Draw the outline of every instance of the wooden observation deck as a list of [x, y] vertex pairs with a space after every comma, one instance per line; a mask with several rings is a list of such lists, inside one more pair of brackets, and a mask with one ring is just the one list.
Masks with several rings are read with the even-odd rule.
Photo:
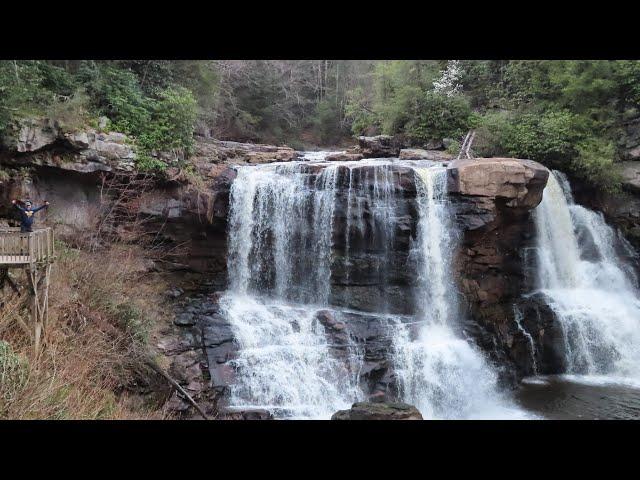
[[46, 326], [48, 318], [48, 296], [50, 280], [51, 266], [55, 259], [54, 236], [53, 229], [49, 227], [36, 229], [32, 232], [22, 233], [19, 228], [5, 227], [0, 227], [0, 294], [4, 289], [6, 283], [20, 296], [21, 290], [9, 274], [9, 269], [23, 269], [26, 274], [28, 285], [29, 300], [31, 305], [31, 315], [34, 326], [34, 341], [36, 354], [39, 352], [42, 334]]
[[51, 263], [55, 255], [54, 244], [54, 237], [52, 228], [45, 228], [37, 229], [32, 232], [22, 233], [19, 228], [10, 228], [0, 229], [0, 268], [23, 267], [26, 265]]

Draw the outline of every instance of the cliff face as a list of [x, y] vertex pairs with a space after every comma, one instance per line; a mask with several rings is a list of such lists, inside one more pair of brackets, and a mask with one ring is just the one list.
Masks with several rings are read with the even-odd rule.
[[[541, 200], [549, 172], [535, 161], [508, 159], [483, 159], [452, 161], [445, 154], [436, 158], [426, 151], [408, 152], [404, 158], [429, 158], [446, 164], [451, 211], [460, 234], [454, 254], [452, 273], [458, 292], [464, 334], [472, 338], [504, 371], [506, 381], [532, 372], [530, 348], [521, 326], [535, 339], [543, 353], [542, 370], [553, 372], [557, 365], [553, 352], [557, 341], [550, 312], [533, 298], [521, 299], [533, 288], [528, 282], [526, 253], [535, 238], [531, 212]], [[411, 284], [416, 276], [409, 253], [416, 236], [417, 212], [416, 174], [411, 168], [398, 163], [389, 170], [386, 180], [394, 193], [394, 231], [381, 231], [364, 199], [375, 190], [375, 171], [365, 163], [354, 168], [339, 166], [333, 227], [330, 304], [358, 311], [318, 314], [339, 357], [347, 350], [339, 346], [351, 341], [363, 346], [365, 363], [361, 374], [366, 390], [375, 398], [393, 397], [396, 392], [388, 328], [375, 313], [385, 311], [396, 314], [414, 314], [415, 299]], [[218, 291], [226, 287], [227, 223], [230, 187], [237, 173], [230, 165], [294, 160], [297, 154], [290, 148], [199, 140], [190, 173], [170, 166], [165, 180], [154, 180], [135, 193], [128, 204], [143, 220], [141, 228], [160, 233], [157, 239], [177, 252], [161, 265], [169, 271], [187, 270], [198, 275], [197, 283]], [[53, 204], [47, 220], [56, 224], [62, 238], [92, 231], [119, 198], [104, 191], [110, 177], [130, 178], [135, 154], [125, 137], [114, 133], [84, 132], [68, 135], [45, 122], [37, 125], [29, 124], [1, 153], [0, 164], [13, 174], [3, 181], [0, 203], [7, 205], [10, 198], [29, 197], [36, 202], [46, 199]], [[229, 323], [219, 314], [215, 295], [197, 298], [180, 306], [173, 331], [158, 347], [173, 360], [170, 372], [202, 400], [215, 403], [233, 379], [233, 371], [227, 364], [237, 350]], [[351, 225], [349, 208], [360, 208], [361, 225]], [[320, 174], [322, 168], [309, 165], [309, 177]], [[25, 178], [18, 174], [23, 166], [32, 170]], [[172, 405], [179, 410], [185, 406], [175, 397]], [[520, 327], [515, 318], [522, 313]], [[202, 374], [203, 367], [211, 377]]]
[[[297, 153], [289, 147], [235, 143], [204, 139], [197, 140], [195, 154], [188, 160], [192, 168], [188, 173], [179, 168], [181, 156], [175, 153], [156, 153], [169, 165], [165, 179], [135, 173], [136, 152], [131, 140], [121, 133], [100, 131], [92, 129], [71, 133], [64, 132], [58, 124], [48, 119], [26, 119], [1, 141], [0, 153], [0, 216], [17, 218], [9, 205], [12, 198], [28, 198], [37, 203], [47, 200], [53, 204], [46, 215], [46, 222], [55, 225], [59, 237], [73, 242], [87, 239], [111, 215], [112, 222], [114, 206], [127, 211], [128, 220], [138, 217], [135, 228], [159, 233], [156, 240], [173, 252], [169, 261], [160, 264], [170, 270], [192, 271], [210, 277], [219, 288], [223, 288], [226, 274], [226, 223], [229, 189], [236, 174], [229, 164], [251, 164], [295, 159]], [[122, 229], [113, 219], [115, 234], [129, 239], [138, 233]]]
[[[535, 226], [530, 212], [540, 203], [549, 174], [548, 170], [540, 164], [527, 160], [493, 158], [456, 161], [452, 162], [449, 191], [454, 198], [455, 217], [463, 233], [454, 260], [456, 279], [466, 313], [465, 331], [485, 350], [502, 369], [507, 381], [534, 373], [528, 334], [535, 338], [540, 350], [550, 342], [549, 326], [554, 318], [548, 309], [522, 296], [534, 290], [532, 266], [528, 253], [535, 243]], [[558, 367], [556, 359], [543, 352], [547, 364], [545, 373], [552, 373]]]

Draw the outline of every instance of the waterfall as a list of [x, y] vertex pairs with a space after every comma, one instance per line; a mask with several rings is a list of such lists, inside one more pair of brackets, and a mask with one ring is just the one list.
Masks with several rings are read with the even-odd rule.
[[302, 305], [293, 305], [278, 301], [269, 301], [256, 297], [228, 294], [221, 299], [221, 311], [231, 321], [235, 338], [241, 348], [239, 357], [230, 363], [237, 371], [237, 379], [231, 386], [230, 407], [242, 409], [260, 408], [269, 410], [278, 418], [306, 418], [317, 419], [328, 418], [339, 409], [347, 408], [362, 395], [358, 390], [357, 365], [352, 369], [331, 355], [323, 327], [315, 318], [317, 309]]
[[537, 230], [538, 287], [545, 295], [562, 329], [565, 345], [565, 357], [567, 372], [572, 374], [605, 375], [613, 377], [640, 378], [640, 303], [635, 286], [635, 280], [618, 257], [614, 249], [616, 238], [614, 230], [606, 224], [602, 215], [574, 203], [571, 191], [566, 177], [561, 172], [551, 172], [542, 200], [534, 213]]
[[453, 228], [446, 207], [446, 169], [441, 167], [415, 168], [418, 199], [418, 226], [417, 239], [412, 252], [419, 270], [416, 291], [419, 321], [416, 325], [396, 324], [393, 332], [394, 356], [393, 361], [403, 400], [416, 406], [425, 418], [517, 418], [522, 414], [506, 400], [497, 389], [497, 376], [480, 352], [465, 339], [459, 337], [454, 330], [457, 314], [456, 294], [449, 270], [454, 244]]
[[[328, 166], [315, 176], [314, 185], [308, 184], [312, 177], [306, 170], [303, 164], [293, 163], [238, 168], [238, 176], [231, 189], [230, 227], [228, 269], [232, 290], [245, 294], [250, 292], [271, 293], [279, 298], [308, 303], [325, 304], [329, 293], [330, 263], [332, 226], [337, 174], [337, 165]], [[306, 254], [292, 254], [302, 251]]]
[[[391, 361], [401, 398], [417, 406], [425, 418], [517, 418], [522, 415], [497, 389], [497, 374], [474, 344], [460, 335], [457, 295], [450, 270], [457, 235], [448, 208], [446, 168], [430, 162], [371, 161], [318, 163], [308, 161], [240, 167], [231, 191], [228, 268], [231, 286], [220, 302], [221, 312], [228, 320], [239, 348], [237, 357], [227, 363], [236, 371], [229, 395], [230, 409], [264, 408], [281, 418], [324, 418], [366, 396], [360, 389], [359, 373], [365, 365], [364, 345], [343, 344], [333, 345], [318, 316], [319, 310], [327, 310], [338, 319], [342, 313], [329, 303], [350, 304], [350, 295], [359, 295], [362, 280], [376, 286], [381, 296], [371, 298], [379, 310], [371, 314], [390, 333]], [[400, 301], [414, 305], [415, 316], [391, 314], [387, 291], [391, 277], [402, 286]], [[417, 222], [412, 222], [412, 200], [403, 201], [402, 175], [412, 175], [416, 185]], [[397, 243], [403, 244], [408, 256], [398, 255]], [[337, 223], [346, 231], [335, 236]], [[398, 295], [397, 282], [388, 295]], [[340, 296], [331, 291], [332, 281]]]
[[238, 176], [231, 189], [228, 268], [230, 279], [230, 289], [220, 302], [222, 312], [229, 321], [239, 348], [239, 357], [230, 362], [236, 372], [236, 379], [231, 387], [230, 408], [262, 408], [270, 410], [277, 418], [327, 418], [341, 408], [347, 408], [360, 397], [357, 377], [352, 372], [359, 370], [357, 352], [350, 356], [346, 365], [331, 355], [323, 326], [315, 318], [318, 310], [328, 302], [331, 270], [331, 246], [337, 174], [337, 165], [329, 165], [313, 176], [302, 163], [238, 167]]

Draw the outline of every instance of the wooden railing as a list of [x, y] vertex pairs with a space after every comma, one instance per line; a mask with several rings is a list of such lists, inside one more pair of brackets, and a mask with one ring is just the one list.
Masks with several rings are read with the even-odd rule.
[[45, 263], [53, 261], [55, 255], [54, 244], [54, 235], [51, 227], [37, 229], [32, 232], [22, 233], [19, 228], [5, 228], [0, 229], [0, 265], [19, 265], [39, 263]]

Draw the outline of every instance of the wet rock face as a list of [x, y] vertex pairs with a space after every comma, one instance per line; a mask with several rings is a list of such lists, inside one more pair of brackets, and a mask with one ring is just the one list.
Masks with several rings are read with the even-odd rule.
[[532, 337], [534, 345], [532, 349], [529, 339], [525, 339], [522, 331], [516, 336], [515, 345], [512, 349], [520, 375], [530, 375], [534, 373], [543, 374], [558, 374], [566, 371], [564, 343], [563, 333], [559, 324], [555, 319], [555, 315], [549, 306], [542, 293], [537, 293], [522, 298], [517, 307], [521, 313], [521, 324], [524, 330]]
[[331, 420], [423, 420], [422, 416], [415, 406], [402, 403], [378, 403], [360, 402], [352, 405], [349, 410], [342, 410], [337, 412], [332, 416]]
[[339, 152], [341, 153], [336, 153], [330, 154], [325, 157], [325, 161], [333, 161], [342, 162], [362, 160], [363, 156], [361, 153]]
[[[229, 385], [233, 383], [235, 372], [228, 362], [237, 356], [238, 348], [229, 323], [219, 313], [218, 300], [219, 294], [213, 293], [184, 298], [176, 305], [176, 314], [171, 328], [157, 346], [170, 362], [169, 373], [194, 399], [212, 417], [230, 419], [267, 419], [272, 418], [268, 412], [262, 411], [229, 412], [225, 410], [225, 399], [228, 392]], [[194, 413], [187, 402], [175, 394], [168, 405], [169, 409], [183, 416], [187, 416]]]
[[[454, 161], [450, 165], [449, 185], [456, 220], [463, 235], [454, 256], [454, 273], [467, 319], [464, 329], [497, 364], [503, 366], [503, 380], [511, 382], [520, 377], [533, 373], [533, 362], [528, 339], [516, 321], [517, 309], [521, 307], [526, 331], [539, 341], [553, 319], [553, 313], [539, 305], [537, 310], [527, 303], [522, 306], [522, 295], [534, 291], [533, 276], [536, 267], [531, 265], [536, 233], [531, 211], [539, 204], [548, 176], [547, 169], [534, 161], [509, 159], [478, 159]], [[552, 371], [558, 364], [550, 355], [547, 368]], [[545, 351], [552, 349], [546, 336]]]
[[317, 313], [318, 320], [323, 324], [329, 344], [335, 346], [330, 349], [332, 354], [337, 358], [348, 360], [347, 356], [352, 355], [357, 348], [362, 358], [359, 369], [360, 385], [361, 390], [369, 395], [370, 401], [393, 401], [398, 399], [398, 387], [392, 366], [393, 347], [391, 341], [390, 321], [383, 315], [370, 315], [364, 312], [329, 310], [323, 310]]
[[[556, 373], [563, 367], [560, 353], [561, 337], [553, 321], [553, 315], [544, 302], [532, 297], [523, 298], [522, 294], [533, 291], [529, 269], [535, 269], [526, 256], [535, 242], [535, 227], [531, 217], [534, 199], [541, 199], [546, 178], [535, 165], [498, 161], [504, 186], [493, 180], [482, 190], [483, 178], [473, 179], [474, 169], [464, 169], [461, 175], [459, 164], [451, 175], [464, 180], [450, 195], [450, 210], [460, 234], [453, 260], [452, 271], [460, 296], [462, 333], [477, 343], [502, 369], [504, 382], [510, 383], [531, 373]], [[410, 168], [395, 164], [387, 177], [394, 193], [391, 205], [393, 231], [385, 231], [383, 222], [377, 221], [371, 205], [371, 195], [375, 190], [373, 167], [364, 164], [354, 170], [339, 166], [333, 227], [330, 308], [318, 311], [316, 318], [324, 328], [332, 355], [347, 362], [356, 349], [361, 356], [360, 387], [373, 403], [398, 401], [398, 387], [393, 368], [392, 321], [380, 312], [410, 315], [414, 313], [414, 286], [416, 274], [410, 252], [416, 233], [417, 213], [415, 175]], [[230, 324], [214, 309], [197, 314], [197, 320], [187, 315], [176, 317], [176, 325], [200, 338], [210, 378], [209, 389], [222, 399], [234, 380], [234, 372], [228, 362], [237, 356], [237, 347]], [[326, 165], [310, 164], [305, 166], [311, 186]], [[227, 412], [233, 418], [245, 418], [258, 413]], [[527, 334], [534, 339], [533, 351]], [[521, 317], [518, 325], [516, 311]]]
[[[338, 185], [333, 221], [331, 280], [332, 284], [330, 303], [367, 312], [377, 312], [386, 311], [406, 314], [412, 307], [406, 296], [413, 278], [411, 273], [412, 263], [408, 258], [412, 235], [415, 235], [416, 220], [415, 189], [415, 175], [409, 167], [397, 166], [388, 169], [383, 183], [383, 173], [370, 165], [351, 169], [339, 169]], [[385, 212], [389, 215], [385, 218], [380, 214]]]

